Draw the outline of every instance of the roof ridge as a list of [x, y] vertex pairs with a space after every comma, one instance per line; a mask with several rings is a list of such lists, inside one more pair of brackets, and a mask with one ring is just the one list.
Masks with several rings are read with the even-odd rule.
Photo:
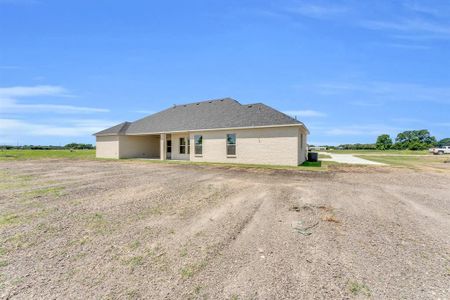
[[224, 97], [226, 98], [222, 98], [210, 99], [204, 100], [188, 103], [176, 104], [174, 105], [175, 107], [180, 106], [195, 105], [210, 102], [208, 103], [215, 102], [222, 102], [226, 100], [226, 101], [230, 101], [230, 100], [240, 104], [239, 101], [236, 100], [230, 97]]
[[264, 104], [260, 102], [258, 102], [254, 103], [242, 104], [243, 106], [258, 105], [264, 105]]
[[120, 130], [118, 131], [121, 133], [126, 133], [127, 130], [132, 123], [127, 121], [125, 121], [122, 126]]
[[133, 122], [125, 121], [111, 127], [104, 130], [98, 132], [93, 135], [111, 134], [115, 134], [119, 135], [121, 134], [125, 134], [127, 129], [129, 128], [132, 123]]

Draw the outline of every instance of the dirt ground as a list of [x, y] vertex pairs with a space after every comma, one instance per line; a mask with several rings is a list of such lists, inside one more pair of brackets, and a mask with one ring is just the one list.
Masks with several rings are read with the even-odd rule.
[[0, 297], [6, 299], [122, 299], [126, 298], [173, 299], [450, 299], [450, 169], [437, 172], [381, 167], [337, 167], [325, 172], [312, 172], [165, 164], [131, 161], [62, 160], [0, 161]]

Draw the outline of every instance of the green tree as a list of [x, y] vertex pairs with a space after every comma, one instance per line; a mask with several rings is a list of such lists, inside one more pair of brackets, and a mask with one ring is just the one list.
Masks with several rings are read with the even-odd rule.
[[65, 144], [64, 148], [69, 149], [94, 149], [93, 145], [91, 144], [85, 144], [75, 143], [71, 143], [66, 145]]
[[423, 129], [424, 130], [419, 130], [405, 131], [397, 135], [396, 142], [394, 146], [395, 150], [396, 149], [423, 150], [436, 145], [436, 138], [430, 134], [429, 130]]
[[376, 149], [376, 145], [374, 144], [363, 144], [358, 143], [354, 144], [347, 144], [339, 145], [338, 148], [348, 150], [374, 150]]
[[441, 140], [437, 143], [438, 148], [439, 147], [450, 146], [450, 138], [445, 138]]
[[384, 134], [379, 136], [378, 137], [376, 143], [376, 148], [379, 150], [386, 150], [391, 148], [393, 144], [393, 142], [391, 138], [388, 134]]

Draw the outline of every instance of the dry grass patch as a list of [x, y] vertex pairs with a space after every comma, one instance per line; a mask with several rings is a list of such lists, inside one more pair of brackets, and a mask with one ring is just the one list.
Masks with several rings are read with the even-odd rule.
[[15, 214], [6, 214], [0, 216], [0, 228], [9, 226], [15, 224], [19, 224], [21, 221], [19, 215]]
[[398, 156], [368, 155], [355, 155], [358, 157], [369, 160], [386, 164], [391, 166], [408, 168], [418, 170], [422, 170], [428, 168], [432, 168], [437, 167], [433, 164], [445, 163], [445, 158], [441, 156], [428, 155], [416, 156], [396, 155]]
[[21, 249], [26, 249], [34, 245], [30, 238], [27, 234], [22, 233], [18, 233], [18, 234], [13, 235], [4, 240], [3, 243], [6, 247], [6, 251], [10, 252], [13, 251]]
[[189, 279], [206, 267], [207, 263], [205, 262], [199, 262], [201, 263], [196, 263], [187, 265], [182, 268], [181, 268], [180, 272], [182, 279]]
[[331, 207], [323, 205], [316, 206], [324, 213], [321, 217], [321, 220], [327, 222], [336, 223], [340, 223], [340, 221], [336, 216], [334, 213], [334, 209]]
[[64, 187], [45, 187], [47, 188], [42, 188], [30, 191], [23, 193], [24, 196], [28, 198], [37, 198], [49, 196], [49, 197], [53, 197], [57, 198], [63, 195], [64, 195]]
[[9, 263], [6, 261], [4, 261], [0, 260], [0, 268], [7, 266]]
[[9, 172], [10, 171], [0, 170], [0, 191], [3, 190], [7, 191], [10, 190], [25, 188], [30, 186], [33, 178], [33, 176], [29, 175], [14, 175]]
[[109, 232], [110, 228], [109, 229], [110, 222], [100, 213], [94, 213], [86, 218], [86, 228], [87, 228], [91, 230], [98, 234], [103, 233], [105, 233]]
[[331, 214], [327, 214], [323, 215], [321, 219], [324, 221], [329, 222], [336, 223], [340, 223], [340, 219], [339, 221], [334, 214], [330, 213]]
[[371, 296], [371, 292], [367, 285], [363, 283], [361, 283], [354, 281], [349, 281], [348, 283], [348, 287], [351, 293], [356, 296], [359, 295], [361, 295], [369, 297]]
[[127, 265], [131, 266], [133, 268], [144, 264], [144, 257], [140, 255], [135, 255], [137, 256], [132, 256], [132, 257], [125, 260], [124, 263]]

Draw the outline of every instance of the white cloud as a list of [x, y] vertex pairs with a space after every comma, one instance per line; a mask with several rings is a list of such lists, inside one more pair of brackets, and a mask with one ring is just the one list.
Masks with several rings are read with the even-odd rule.
[[450, 88], [447, 87], [423, 85], [410, 83], [400, 83], [386, 82], [369, 81], [365, 82], [354, 83], [342, 82], [336, 82], [316, 84], [313, 88], [320, 94], [327, 95], [339, 95], [352, 94], [352, 97], [357, 97], [364, 100], [359, 100], [353, 104], [362, 105], [365, 103], [372, 104], [379, 104], [382, 102], [387, 100], [392, 101], [423, 101], [441, 103], [450, 103]]
[[377, 124], [361, 125], [357, 124], [352, 126], [348, 126], [332, 127], [324, 128], [321, 130], [324, 134], [332, 136], [373, 136], [388, 133], [386, 134], [396, 132], [400, 129], [391, 127], [381, 124]]
[[428, 3], [420, 4], [415, 1], [403, 1], [394, 17], [376, 20], [372, 19], [364, 19], [360, 21], [358, 25], [364, 28], [371, 30], [385, 32], [389, 34], [391, 38], [414, 41], [436, 40], [443, 39], [450, 39], [450, 25], [449, 21], [450, 11], [448, 4]]
[[297, 14], [313, 18], [325, 18], [342, 15], [348, 12], [349, 8], [344, 6], [330, 5], [331, 4], [325, 5], [320, 5], [316, 3], [301, 3], [294, 6], [287, 8], [286, 11]]
[[444, 7], [440, 7], [438, 8], [434, 5], [437, 3], [433, 3], [433, 5], [427, 6], [425, 6], [414, 1], [412, 2], [404, 2], [403, 5], [406, 8], [414, 12], [422, 14], [429, 15], [436, 17], [440, 17], [448, 15], [442, 8]]
[[67, 114], [82, 113], [95, 113], [108, 112], [108, 109], [87, 107], [70, 105], [52, 104], [46, 104], [38, 103], [40, 104], [19, 103], [17, 98], [42, 96], [57, 97], [66, 97], [70, 95], [66, 89], [60, 86], [40, 85], [38, 86], [26, 86], [4, 87], [0, 88], [0, 113], [39, 113], [47, 111], [47, 112]]
[[68, 120], [64, 122], [59, 122], [51, 124], [41, 122], [37, 123], [15, 119], [0, 119], [0, 132], [2, 133], [3, 139], [15, 140], [19, 137], [34, 136], [53, 136], [76, 137], [85, 137], [119, 123], [105, 120]]
[[381, 101], [377, 100], [376, 101], [360, 100], [356, 100], [354, 101], [350, 101], [349, 104], [357, 106], [366, 107], [379, 107], [384, 105]]
[[290, 116], [305, 117], [325, 117], [326, 115], [325, 113], [313, 110], [294, 110], [290, 111], [286, 111], [282, 112]]
[[18, 103], [14, 100], [10, 99], [0, 99], [0, 113], [31, 113], [48, 112], [65, 114], [88, 113], [98, 113], [109, 112], [108, 109], [77, 106], [70, 105], [48, 104], [22, 104]]
[[421, 124], [429, 123], [426, 120], [414, 118], [404, 117], [396, 117], [398, 118], [393, 118], [392, 121], [400, 123], [423, 123]]
[[[406, 34], [410, 34], [417, 35], [417, 34], [426, 35], [429, 39], [436, 38], [450, 38], [450, 28], [449, 24], [434, 22], [422, 19], [411, 19], [404, 19], [389, 21], [365, 21], [361, 22], [362, 26], [368, 29], [375, 30], [388, 30], [396, 32], [402, 32]], [[403, 36], [406, 38], [409, 36]]]
[[327, 130], [326, 133], [328, 135], [337, 136], [362, 135], [364, 134], [364, 131], [359, 129], [343, 128], [332, 128], [334, 129]]
[[155, 111], [149, 110], [136, 110], [131, 112], [142, 114], [146, 114], [150, 115], [156, 113]]
[[326, 142], [313, 140], [309, 140], [308, 143], [308, 145], [321, 146], [327, 145], [329, 146], [336, 145], [336, 143], [330, 142]]
[[63, 96], [68, 94], [66, 89], [62, 87], [58, 86], [44, 85], [40, 85], [38, 86], [25, 86], [3, 87], [0, 88], [0, 98], [28, 97], [43, 96]]
[[[11, 143], [11, 141], [23, 140], [29, 137], [86, 137], [104, 129], [119, 123], [106, 120], [75, 118], [71, 119], [48, 119], [49, 114], [53, 117], [56, 114], [70, 114], [74, 116], [89, 113], [101, 113], [108, 112], [108, 109], [61, 104], [35, 103], [27, 103], [19, 102], [17, 98], [29, 98], [41, 96], [48, 97], [66, 97], [70, 95], [66, 89], [60, 86], [42, 85], [37, 86], [26, 86], [4, 87], [0, 88], [0, 141], [3, 143]], [[36, 114], [38, 118], [28, 115], [30, 114]]]
[[[338, 22], [343, 25], [355, 27], [378, 32], [393, 39], [414, 41], [420, 45], [403, 45], [397, 48], [414, 49], [424, 49], [419, 46], [428, 47], [420, 44], [427, 40], [445, 40], [450, 39], [450, 25], [449, 21], [450, 11], [449, 6], [445, 4], [425, 3], [420, 5], [415, 1], [382, 2], [378, 1], [368, 4], [362, 1], [358, 2], [342, 1], [330, 1], [326, 2], [318, 1], [312, 1], [292, 0], [290, 1], [280, 1], [271, 11], [265, 12], [265, 16], [281, 18], [295, 24], [299, 24], [297, 16], [301, 16], [329, 22]], [[386, 16], [380, 20], [379, 16]]]
[[431, 49], [431, 46], [422, 45], [401, 43], [385, 43], [387, 44], [382, 44], [382, 46], [386, 46], [394, 48], [404, 49], [419, 50], [426, 50]]

